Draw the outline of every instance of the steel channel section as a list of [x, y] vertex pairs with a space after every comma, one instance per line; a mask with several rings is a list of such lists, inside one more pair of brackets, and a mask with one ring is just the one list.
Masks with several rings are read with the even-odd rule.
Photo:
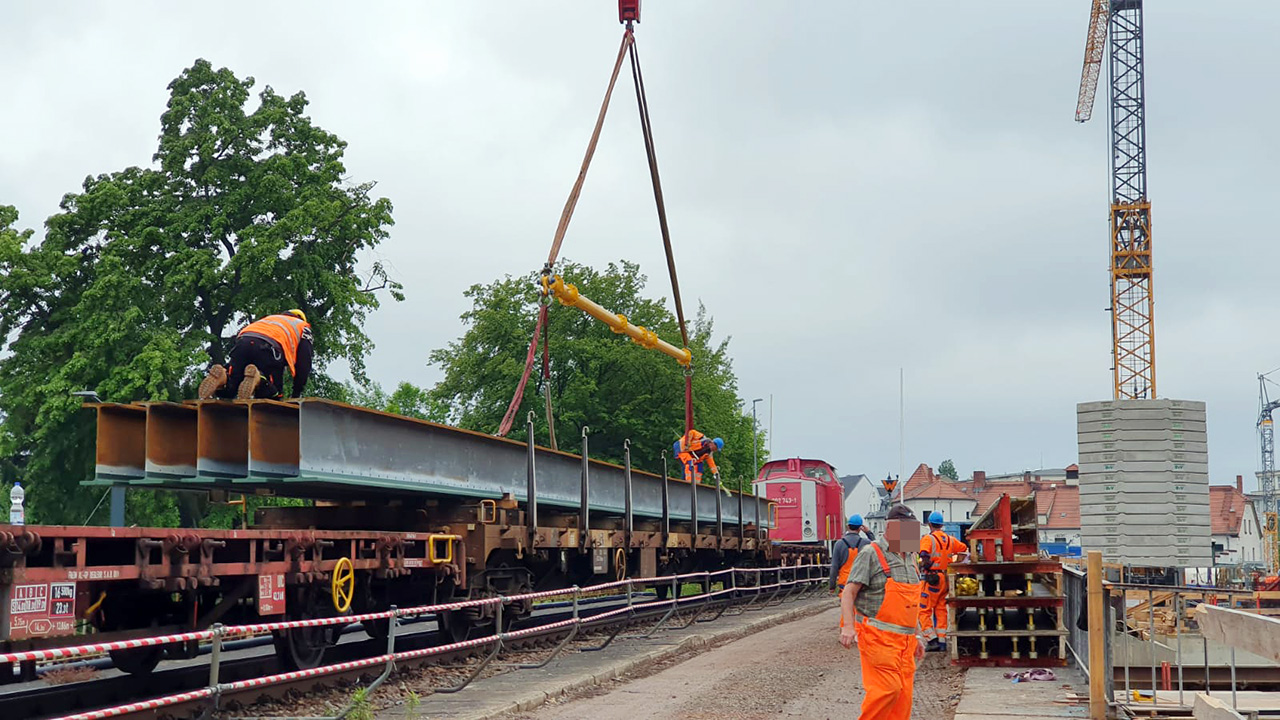
[[140, 406], [116, 404], [97, 404], [96, 409], [97, 415], [95, 473], [100, 478], [126, 481], [145, 478], [146, 472], [146, 409]]
[[295, 477], [299, 475], [301, 466], [300, 409], [297, 404], [271, 401], [260, 401], [249, 404], [248, 425], [248, 438], [249, 444], [248, 461], [250, 474], [268, 477]]
[[526, 523], [528, 527], [529, 537], [528, 543], [530, 547], [534, 546], [538, 527], [538, 504], [536, 474], [536, 448], [533, 415], [530, 411], [527, 421], [527, 468], [526, 507]]
[[192, 406], [175, 403], [146, 403], [145, 408], [146, 416], [145, 469], [148, 476], [175, 478], [194, 477], [197, 473], [197, 448], [198, 432], [197, 409]]
[[249, 408], [248, 404], [214, 401], [196, 402], [198, 435], [196, 468], [198, 476], [206, 478], [243, 478], [249, 474], [248, 452], [249, 438], [248, 424]]
[[[525, 443], [325, 400], [309, 399], [299, 403], [299, 479], [314, 483], [332, 480], [476, 498], [499, 498], [508, 493], [520, 500], [527, 500], [528, 449]], [[581, 508], [581, 457], [537, 446], [535, 468], [538, 504], [571, 509]], [[589, 501], [591, 510], [619, 515], [625, 513], [624, 467], [591, 459]], [[649, 518], [663, 518], [663, 479], [650, 473], [633, 471], [633, 515]], [[667, 478], [670, 515], [689, 518], [692, 493], [673, 491], [686, 483]], [[712, 523], [716, 518], [700, 508], [712, 508], [716, 487], [697, 486], [699, 519]], [[762, 525], [758, 511], [746, 521]]]
[[588, 442], [589, 428], [584, 426], [581, 433], [582, 445], [579, 508], [580, 516], [579, 525], [582, 548], [591, 548], [590, 528], [590, 467]]

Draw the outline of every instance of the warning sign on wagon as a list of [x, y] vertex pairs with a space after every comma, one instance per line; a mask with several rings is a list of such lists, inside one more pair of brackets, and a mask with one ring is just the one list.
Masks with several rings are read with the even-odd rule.
[[12, 586], [8, 601], [9, 632], [8, 639], [13, 640], [34, 637], [42, 637], [72, 634], [75, 628], [75, 610], [76, 586], [74, 582], [55, 582]]
[[258, 579], [258, 615], [265, 616], [283, 614], [286, 610], [285, 587], [285, 578], [283, 574], [261, 574]]

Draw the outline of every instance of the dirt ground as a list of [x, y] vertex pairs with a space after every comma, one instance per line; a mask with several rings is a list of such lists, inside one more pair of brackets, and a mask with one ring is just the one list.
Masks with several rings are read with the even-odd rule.
[[[668, 666], [637, 680], [622, 679], [582, 697], [558, 701], [533, 712], [512, 716], [521, 720], [571, 719], [589, 717], [595, 720], [643, 720], [649, 718], [678, 718], [686, 720], [752, 720], [783, 717], [840, 719], [858, 717], [862, 696], [858, 649], [846, 650], [838, 644], [838, 610], [833, 609], [811, 617], [780, 625]], [[964, 669], [951, 667], [943, 653], [930, 653], [917, 669], [912, 717], [921, 720], [952, 720], [964, 682]]]

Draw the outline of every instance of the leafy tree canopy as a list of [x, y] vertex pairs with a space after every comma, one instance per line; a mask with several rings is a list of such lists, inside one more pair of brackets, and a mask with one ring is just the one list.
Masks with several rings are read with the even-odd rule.
[[951, 459], [947, 459], [940, 463], [937, 473], [941, 476], [949, 478], [954, 481], [958, 481], [959, 477], [956, 467]]
[[[86, 178], [80, 192], [65, 195], [42, 240], [16, 227], [17, 212], [0, 206], [0, 439], [0, 456], [25, 483], [33, 522], [83, 522], [101, 494], [78, 487], [92, 473], [92, 418], [69, 393], [94, 389], [104, 401], [177, 400], [191, 397], [199, 374], [209, 362], [223, 362], [237, 329], [255, 316], [301, 307], [313, 322], [319, 387], [332, 386], [322, 369], [333, 359], [344, 358], [357, 379], [364, 379], [364, 358], [372, 345], [361, 329], [362, 320], [377, 306], [380, 289], [401, 300], [401, 289], [377, 263], [361, 270], [357, 257], [378, 245], [392, 223], [390, 200], [372, 196], [373, 183], [349, 185], [343, 160], [346, 143], [310, 120], [303, 92], [285, 98], [267, 86], [251, 101], [253, 81], [199, 59], [172, 82], [153, 164]], [[131, 492], [130, 523], [172, 520], [163, 508], [143, 507], [152, 500]]]
[[[534, 410], [538, 442], [548, 442], [543, 392], [551, 393], [558, 446], [565, 451], [580, 452], [582, 426], [588, 426], [591, 457], [621, 462], [624, 440], [630, 439], [633, 467], [662, 472], [662, 451], [668, 452], [670, 475], [679, 473], [670, 448], [684, 431], [684, 381], [681, 367], [669, 357], [641, 347], [578, 310], [556, 304], [549, 310], [550, 380], [542, 382], [540, 366], [525, 389], [512, 437], [523, 438], [526, 413]], [[536, 273], [521, 277], [508, 276], [485, 285], [474, 285], [465, 292], [473, 307], [461, 316], [466, 329], [462, 337], [431, 353], [431, 362], [444, 370], [444, 377], [428, 394], [446, 413], [448, 423], [491, 434], [497, 430], [521, 375], [539, 304]], [[732, 486], [751, 482], [752, 419], [743, 412], [726, 340], [715, 340], [712, 320], [701, 306], [689, 331], [694, 361], [694, 425], [709, 436], [724, 438], [725, 450], [716, 457], [724, 480]], [[564, 262], [560, 273], [590, 299], [677, 344], [680, 337], [676, 318], [661, 302], [643, 297], [646, 280], [635, 263], [624, 261], [599, 270], [570, 262]], [[763, 432], [757, 435], [761, 463], [765, 458]]]

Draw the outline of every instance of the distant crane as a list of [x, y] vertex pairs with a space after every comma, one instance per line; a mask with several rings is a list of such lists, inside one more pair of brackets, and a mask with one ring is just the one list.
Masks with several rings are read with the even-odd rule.
[[1260, 409], [1257, 424], [1261, 450], [1261, 469], [1257, 474], [1260, 492], [1263, 497], [1265, 523], [1264, 536], [1266, 540], [1265, 554], [1268, 567], [1273, 571], [1280, 569], [1280, 546], [1278, 546], [1277, 519], [1280, 515], [1280, 507], [1277, 507], [1277, 476], [1275, 464], [1274, 431], [1272, 413], [1280, 407], [1280, 399], [1274, 400], [1270, 399], [1267, 388], [1268, 383], [1276, 384], [1266, 377], [1272, 373], [1258, 374], [1260, 393], [1259, 400]]
[[1082, 123], [1090, 119], [1104, 55], [1109, 57], [1112, 194], [1110, 231], [1111, 259], [1110, 263], [1114, 398], [1118, 399], [1156, 398], [1154, 311], [1152, 288], [1151, 207], [1148, 199], [1145, 139], [1145, 104], [1142, 17], [1142, 0], [1093, 0], [1092, 4], [1075, 119]]

